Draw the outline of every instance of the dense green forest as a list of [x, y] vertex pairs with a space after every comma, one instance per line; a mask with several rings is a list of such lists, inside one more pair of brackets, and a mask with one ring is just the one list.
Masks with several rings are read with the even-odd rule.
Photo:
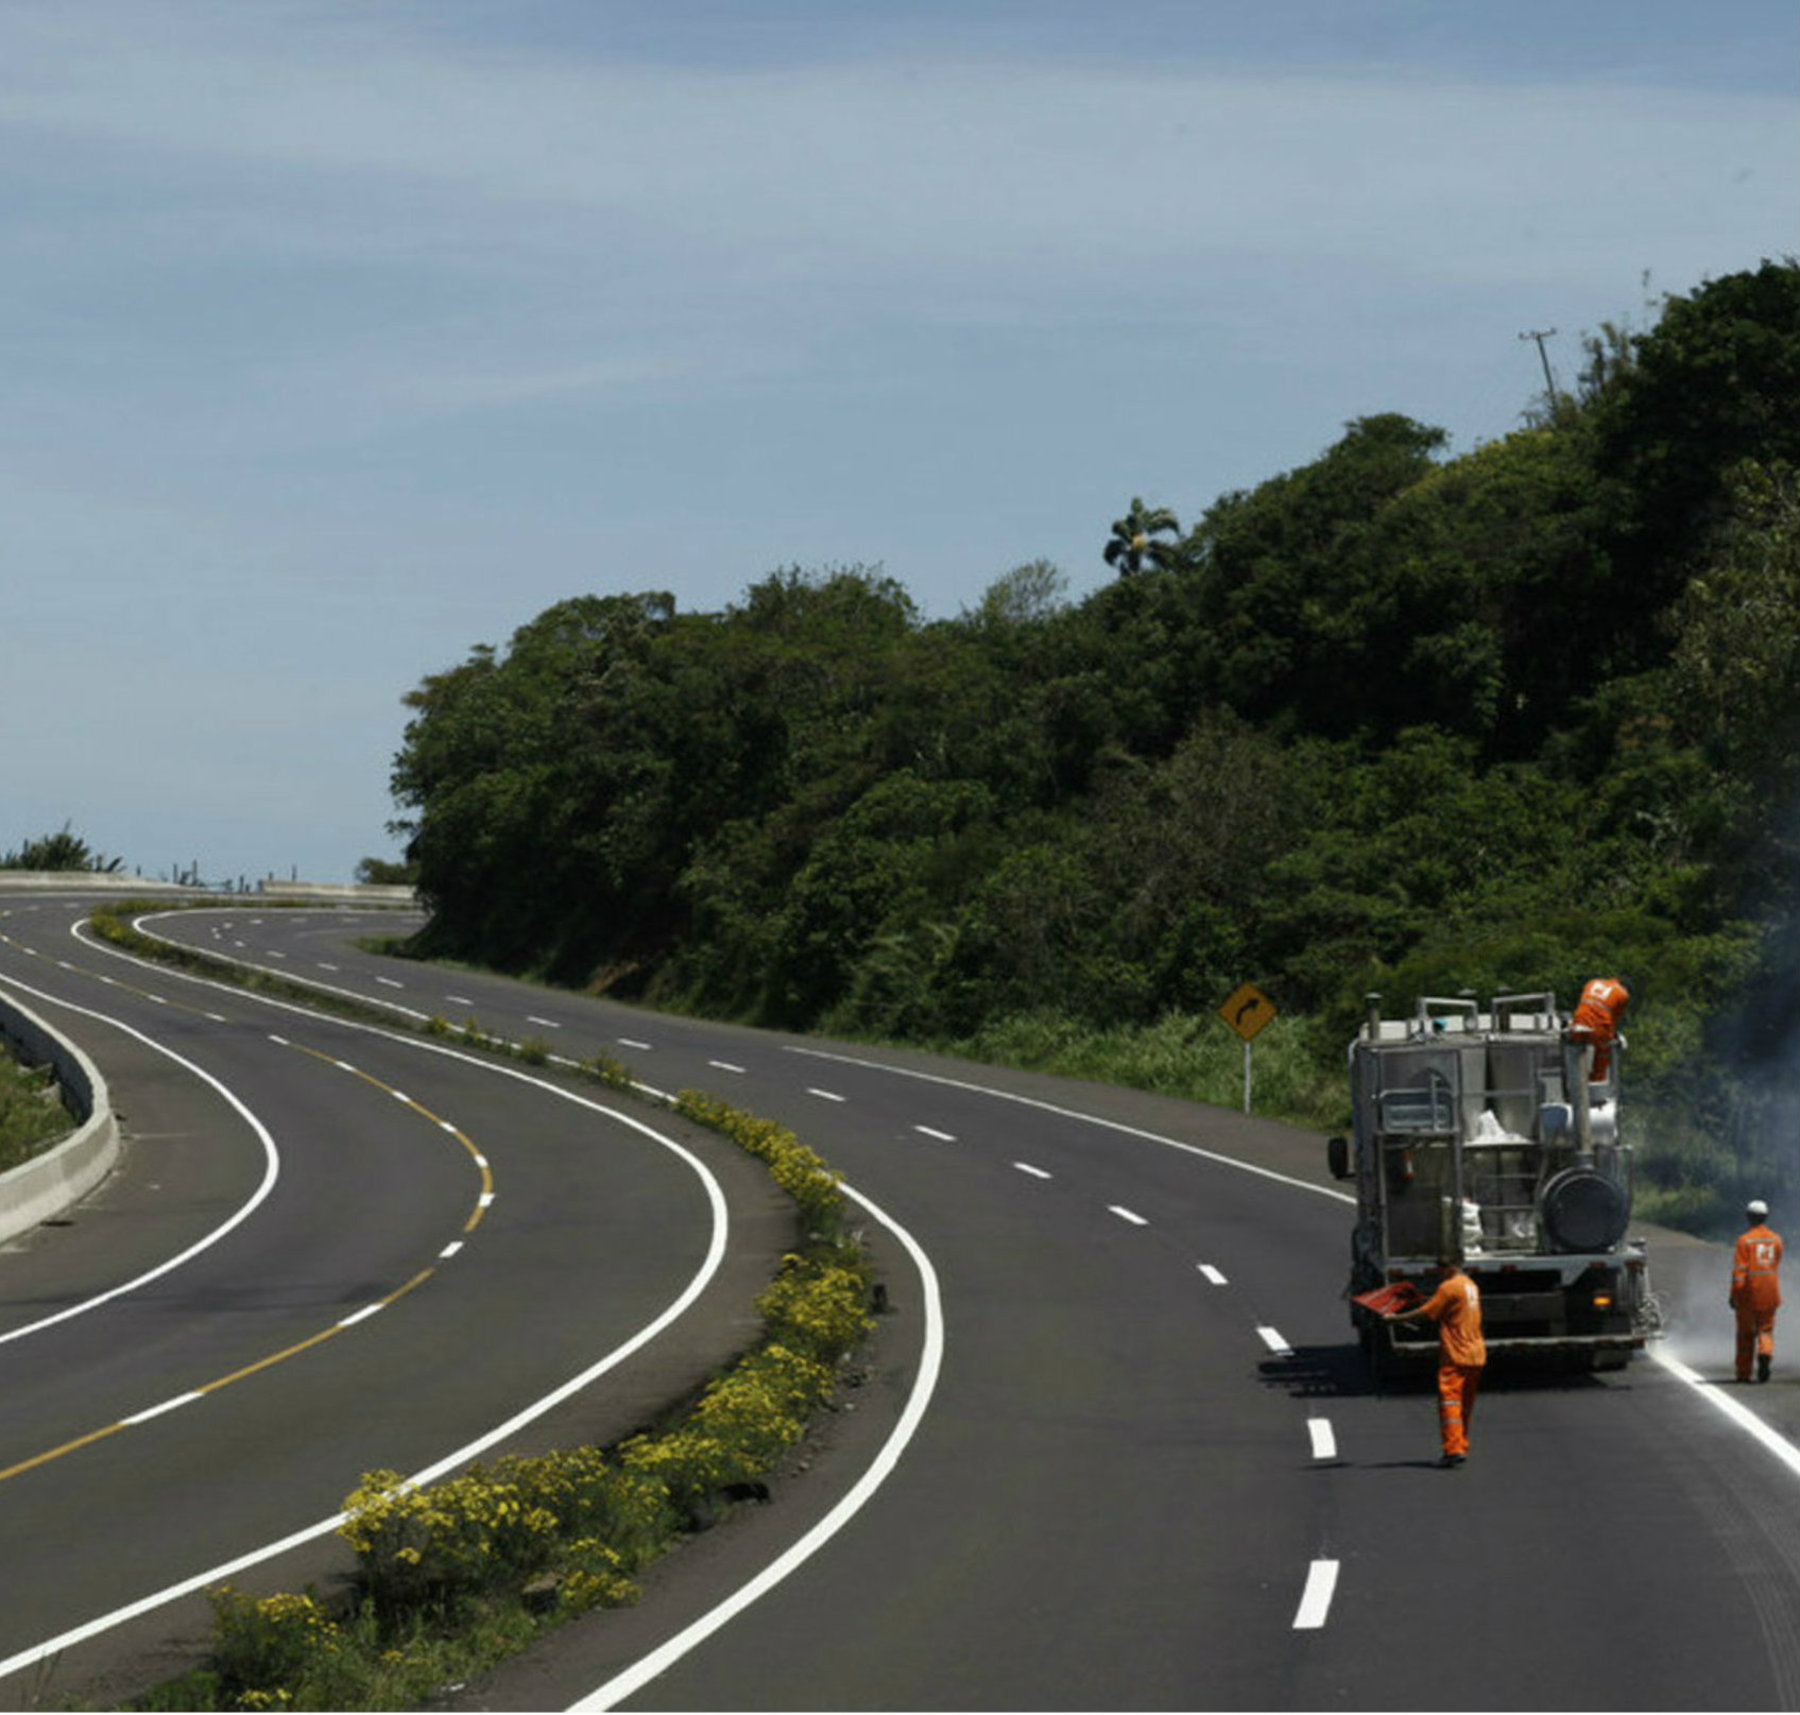
[[1359, 418], [1314, 462], [1216, 500], [1193, 527], [1139, 500], [1095, 545], [1116, 576], [1079, 603], [1043, 561], [1010, 570], [954, 619], [924, 622], [903, 587], [876, 570], [778, 571], [721, 613], [686, 613], [655, 592], [567, 600], [416, 688], [392, 786], [432, 921], [421, 948], [653, 1003], [780, 1026], [977, 1048], [1025, 1025], [1041, 1040], [1133, 1031], [1197, 1045], [1221, 1031], [1213, 1009], [1244, 979], [1276, 999], [1287, 1044], [1334, 1091], [1363, 995], [1556, 990], [1567, 1005], [1586, 976], [1625, 976], [1646, 1206], [1704, 1224], [1754, 1186], [1800, 1193], [1800, 264], [1790, 257], [1664, 300], [1647, 329], [1601, 328], [1574, 391], [1545, 396], [1517, 432], [1451, 457], [1442, 431], [1393, 413]]

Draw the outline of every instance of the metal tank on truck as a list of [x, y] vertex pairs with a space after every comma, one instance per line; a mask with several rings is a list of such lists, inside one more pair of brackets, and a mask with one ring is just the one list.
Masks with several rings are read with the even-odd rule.
[[[1553, 993], [1500, 996], [1482, 1011], [1473, 998], [1421, 998], [1411, 1018], [1384, 1018], [1376, 995], [1348, 1055], [1354, 1136], [1329, 1140], [1328, 1157], [1334, 1177], [1355, 1180], [1357, 1207], [1349, 1287], [1351, 1316], [1376, 1377], [1435, 1362], [1435, 1339], [1430, 1325], [1385, 1322], [1380, 1312], [1428, 1294], [1439, 1255], [1455, 1256], [1478, 1286], [1489, 1354], [1542, 1358], [1589, 1369], [1621, 1368], [1659, 1327], [1644, 1242], [1626, 1237], [1632, 1206], [1632, 1150], [1620, 1137], [1617, 1010], [1624, 1002], [1623, 984], [1604, 978], [1591, 985], [1573, 1021], [1558, 1012]], [[1590, 996], [1612, 988], [1615, 1014], [1589, 1030]]]

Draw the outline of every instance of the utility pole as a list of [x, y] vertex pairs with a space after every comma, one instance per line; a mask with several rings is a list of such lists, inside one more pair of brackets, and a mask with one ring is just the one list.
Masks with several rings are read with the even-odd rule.
[[1557, 392], [1548, 360], [1544, 343], [1546, 339], [1555, 335], [1558, 330], [1553, 328], [1548, 330], [1536, 330], [1520, 332], [1517, 337], [1522, 341], [1531, 340], [1536, 343], [1544, 373], [1548, 400], [1553, 412], [1557, 404]]

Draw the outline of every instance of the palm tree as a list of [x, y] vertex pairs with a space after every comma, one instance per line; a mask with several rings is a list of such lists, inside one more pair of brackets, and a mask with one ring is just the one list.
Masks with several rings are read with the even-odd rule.
[[[1176, 514], [1166, 507], [1147, 508], [1141, 498], [1134, 496], [1126, 516], [1113, 522], [1111, 538], [1103, 551], [1108, 564], [1116, 567], [1121, 575], [1132, 575], [1142, 570], [1146, 560], [1156, 569], [1167, 569], [1178, 563], [1180, 527]], [[1171, 542], [1154, 540], [1165, 532], [1177, 539]]]

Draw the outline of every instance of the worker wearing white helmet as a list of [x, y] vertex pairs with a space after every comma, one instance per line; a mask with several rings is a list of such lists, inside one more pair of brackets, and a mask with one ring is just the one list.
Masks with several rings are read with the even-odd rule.
[[1753, 1364], [1757, 1382], [1769, 1381], [1774, 1347], [1773, 1335], [1776, 1313], [1781, 1301], [1778, 1273], [1783, 1251], [1782, 1239], [1767, 1224], [1768, 1204], [1760, 1198], [1749, 1201], [1744, 1214], [1749, 1226], [1736, 1242], [1729, 1304], [1736, 1314], [1736, 1377], [1739, 1382], [1750, 1382]]

